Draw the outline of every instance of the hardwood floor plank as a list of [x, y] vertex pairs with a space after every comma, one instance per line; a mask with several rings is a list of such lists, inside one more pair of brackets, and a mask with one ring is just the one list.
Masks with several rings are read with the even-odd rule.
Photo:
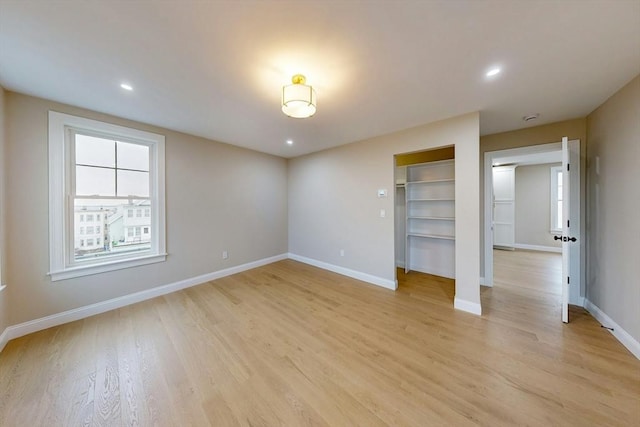
[[282, 261], [11, 341], [0, 355], [0, 425], [7, 427], [69, 425], [176, 426], [180, 425], [247, 426], [320, 426], [541, 425], [620, 426], [640, 425], [640, 362], [582, 308], [570, 307], [571, 324], [560, 323], [557, 256], [516, 251], [496, 254], [495, 287], [482, 290], [483, 316], [453, 310], [454, 281], [419, 273], [398, 271], [399, 290], [394, 292], [290, 260]]

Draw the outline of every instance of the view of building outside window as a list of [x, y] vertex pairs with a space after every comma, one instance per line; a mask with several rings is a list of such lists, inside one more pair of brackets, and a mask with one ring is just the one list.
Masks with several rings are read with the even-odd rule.
[[[127, 202], [116, 205], [109, 204], [97, 205], [92, 203], [76, 204], [74, 208], [74, 242], [75, 256], [77, 260], [127, 252], [150, 250], [151, 234], [151, 215], [141, 217], [129, 216], [127, 212], [146, 207], [150, 209], [148, 200], [138, 200], [130, 204]], [[92, 212], [93, 221], [88, 222], [86, 213]], [[85, 219], [81, 220], [83, 214]]]
[[75, 181], [73, 201], [74, 259], [80, 261], [102, 257], [150, 250], [152, 237], [151, 233], [152, 227], [149, 174], [149, 147], [142, 144], [118, 141], [107, 138], [76, 133], [75, 138], [75, 166], [74, 175]]

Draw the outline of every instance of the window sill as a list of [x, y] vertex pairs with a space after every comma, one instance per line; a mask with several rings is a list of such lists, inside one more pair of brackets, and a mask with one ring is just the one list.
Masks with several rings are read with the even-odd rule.
[[97, 264], [73, 267], [67, 268], [63, 270], [53, 271], [48, 273], [52, 281], [58, 281], [78, 277], [91, 275], [133, 267], [166, 261], [167, 253], [162, 254], [157, 254], [144, 256], [131, 259], [119, 260]]
[[562, 230], [556, 230], [552, 229], [551, 231], [550, 229], [550, 234], [555, 235], [562, 235]]

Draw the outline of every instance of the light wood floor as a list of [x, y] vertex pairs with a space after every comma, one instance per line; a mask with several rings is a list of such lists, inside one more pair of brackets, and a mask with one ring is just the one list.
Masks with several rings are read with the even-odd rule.
[[511, 251], [505, 250], [494, 250], [494, 286], [500, 287], [519, 288], [526, 294], [527, 290], [535, 292], [543, 292], [561, 296], [562, 254], [538, 251], [518, 250]]
[[[0, 355], [0, 426], [152, 425], [335, 426], [419, 426], [514, 425], [631, 426], [640, 424], [640, 362], [582, 309], [572, 308], [572, 323], [564, 326], [559, 320], [558, 307], [551, 293], [533, 292], [526, 286], [497, 286], [482, 292], [484, 314], [480, 317], [453, 310], [453, 282], [419, 273], [399, 274], [400, 288], [396, 293], [292, 261], [286, 260], [162, 297], [13, 340]], [[520, 284], [529, 280], [528, 274], [518, 274]]]

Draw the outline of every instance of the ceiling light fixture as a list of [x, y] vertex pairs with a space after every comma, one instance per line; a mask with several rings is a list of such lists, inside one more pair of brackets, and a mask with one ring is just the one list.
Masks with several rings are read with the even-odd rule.
[[496, 68], [490, 69], [486, 74], [487, 77], [492, 77], [500, 73], [501, 71], [501, 69], [497, 67]]
[[132, 91], [133, 89], [134, 88], [130, 85], [125, 83], [122, 83], [120, 86], [121, 88], [126, 90], [128, 91]]
[[300, 74], [297, 74], [292, 77], [292, 85], [283, 86], [282, 91], [282, 109], [283, 113], [290, 117], [297, 118], [306, 118], [314, 115], [316, 111], [316, 93], [312, 86], [306, 85], [306, 77]]
[[293, 145], [293, 141], [292, 140], [288, 140], [285, 142], [289, 145]]

